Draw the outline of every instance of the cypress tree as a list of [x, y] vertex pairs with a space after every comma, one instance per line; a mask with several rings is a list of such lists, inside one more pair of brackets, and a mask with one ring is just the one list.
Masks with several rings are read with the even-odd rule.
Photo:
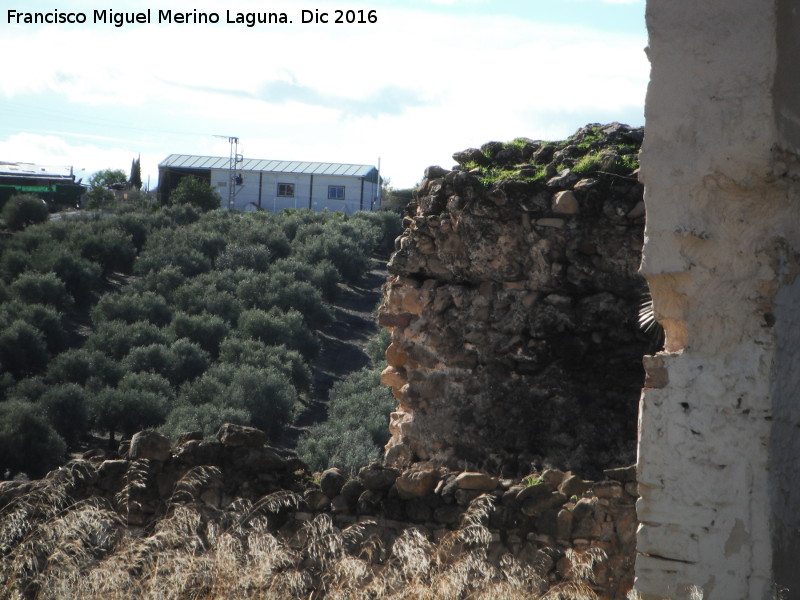
[[129, 180], [130, 186], [138, 190], [140, 190], [142, 186], [141, 174], [140, 157], [132, 161], [131, 172]]

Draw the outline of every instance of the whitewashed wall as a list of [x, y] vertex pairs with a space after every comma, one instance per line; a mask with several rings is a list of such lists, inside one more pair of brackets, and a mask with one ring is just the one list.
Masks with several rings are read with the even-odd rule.
[[797, 150], [796, 114], [800, 114], [800, 92], [796, 79], [800, 59], [792, 33], [797, 30], [797, 3], [786, 0], [648, 0], [647, 13], [651, 82], [647, 94], [645, 138], [641, 158], [647, 216], [642, 268], [653, 293], [656, 315], [666, 331], [666, 351], [646, 360], [647, 381], [641, 398], [638, 471], [640, 497], [636, 588], [645, 600], [688, 598], [695, 587], [705, 600], [769, 600], [783, 587], [786, 600], [800, 599], [800, 489], [797, 484], [800, 462], [800, 283], [800, 163], [795, 155], [780, 150]]
[[[316, 211], [342, 211], [349, 215], [359, 210], [378, 209], [372, 202], [377, 192], [377, 184], [367, 181], [363, 181], [363, 201], [362, 197], [362, 179], [353, 177], [281, 173], [263, 173], [248, 171], [241, 171], [243, 183], [237, 187], [233, 209], [244, 211], [253, 210], [258, 206], [268, 211], [276, 212], [286, 208], [311, 208]], [[229, 170], [211, 170], [211, 184], [218, 192], [223, 199], [222, 206], [227, 206], [229, 195]], [[345, 200], [328, 199], [328, 185], [345, 186]], [[294, 184], [294, 197], [278, 197], [278, 183]]]

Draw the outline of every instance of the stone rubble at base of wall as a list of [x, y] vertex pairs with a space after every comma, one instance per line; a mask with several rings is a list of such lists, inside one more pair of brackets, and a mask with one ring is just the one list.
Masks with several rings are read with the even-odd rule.
[[[85, 459], [73, 461], [61, 469], [81, 473], [81, 485], [71, 492], [76, 500], [92, 497], [114, 498], [134, 475], [143, 485], [131, 490], [125, 520], [130, 528], [143, 531], [166, 514], [169, 505], [186, 501], [200, 505], [210, 519], [219, 518], [246, 499], [254, 503], [267, 495], [288, 489], [302, 498], [298, 507], [282, 511], [282, 524], [277, 533], [289, 541], [305, 522], [325, 513], [331, 516], [336, 527], [344, 528], [355, 523], [369, 523], [387, 546], [405, 529], [414, 527], [436, 542], [459, 527], [461, 517], [471, 501], [484, 494], [492, 496], [494, 507], [486, 524], [492, 535], [487, 558], [496, 563], [503, 554], [511, 553], [521, 564], [536, 567], [544, 579], [555, 584], [567, 575], [570, 565], [565, 552], [570, 549], [580, 552], [598, 548], [605, 557], [594, 566], [594, 589], [600, 598], [623, 600], [632, 586], [636, 527], [635, 508], [637, 490], [634, 467], [607, 470], [607, 480], [591, 482], [571, 473], [554, 470], [544, 471], [533, 485], [476, 472], [452, 472], [442, 468], [421, 468], [405, 472], [376, 463], [362, 469], [356, 477], [348, 478], [337, 469], [330, 469], [314, 482], [298, 459], [286, 459], [264, 444], [263, 431], [227, 424], [215, 441], [184, 439], [172, 448], [164, 437], [154, 432], [137, 433], [118, 458], [108, 458], [103, 451], [91, 451]], [[0, 508], [29, 491], [36, 482], [0, 482]], [[187, 474], [205, 468], [206, 480], [182, 500], [181, 483]]]

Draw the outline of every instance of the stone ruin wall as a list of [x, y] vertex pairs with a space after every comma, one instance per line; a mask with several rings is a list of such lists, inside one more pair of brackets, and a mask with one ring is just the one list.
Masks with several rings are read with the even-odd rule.
[[[800, 597], [800, 488], [796, 483], [800, 457], [800, 317], [800, 82], [800, 8], [795, 0], [647, 1], [651, 77], [646, 106], [647, 136], [641, 154], [647, 221], [641, 271], [650, 286], [657, 318], [666, 332], [665, 350], [645, 359], [647, 374], [639, 409], [636, 590], [644, 600], [700, 598], [704, 600], [793, 600]], [[538, 441], [554, 442], [545, 427], [524, 427], [542, 388], [535, 381], [550, 369], [531, 374], [508, 362], [515, 353], [496, 360], [501, 319], [539, 314], [550, 294], [577, 299], [551, 288], [544, 263], [565, 266], [570, 235], [580, 231], [580, 217], [559, 213], [545, 202], [518, 214], [520, 236], [487, 238], [484, 250], [511, 246], [524, 277], [506, 277], [503, 261], [485, 264], [482, 275], [461, 268], [453, 258], [462, 258], [482, 236], [480, 227], [462, 227], [481, 218], [477, 210], [508, 215], [510, 195], [470, 195], [461, 172], [430, 172], [420, 190], [388, 289], [386, 324], [394, 326], [387, 379], [399, 401], [388, 458], [405, 461], [431, 457], [447, 462], [476, 448], [498, 462], [530, 439], [525, 460], [539, 452]], [[557, 255], [532, 261], [514, 244], [539, 235]], [[488, 395], [467, 386], [484, 376], [483, 381], [522, 381], [523, 394], [496, 383]], [[459, 299], [447, 327], [437, 314], [451, 289]], [[534, 356], [538, 340], [524, 321], [521, 356]], [[509, 299], [520, 284], [531, 309], [528, 314]], [[565, 373], [564, 359], [530, 362]], [[454, 328], [474, 334], [467, 344], [452, 343]], [[580, 324], [569, 332], [595, 350]], [[464, 230], [459, 243], [449, 245], [444, 231]], [[577, 352], [578, 364], [598, 354]], [[489, 313], [488, 330], [476, 326]]]
[[[602, 152], [609, 171], [620, 162], [617, 153], [623, 145], [636, 156], [643, 130], [613, 124], [583, 128], [564, 143], [529, 142], [519, 151], [493, 143], [453, 155], [460, 165], [450, 170], [430, 166], [406, 210], [405, 229], [389, 264], [389, 278], [379, 322], [392, 330], [383, 383], [390, 386], [399, 405], [391, 417], [391, 437], [385, 457], [390, 464], [405, 465], [421, 461], [521, 475], [536, 467], [554, 466], [593, 475], [608, 467], [634, 463], [637, 402], [644, 377], [640, 359], [653, 343], [637, 326], [638, 309], [646, 287], [637, 272], [640, 262], [644, 216], [641, 185], [631, 170], [579, 176], [570, 169], [588, 152]], [[484, 186], [472, 166], [496, 152], [494, 167], [516, 169], [523, 176], [544, 168], [547, 177], [541, 182], [512, 178]]]

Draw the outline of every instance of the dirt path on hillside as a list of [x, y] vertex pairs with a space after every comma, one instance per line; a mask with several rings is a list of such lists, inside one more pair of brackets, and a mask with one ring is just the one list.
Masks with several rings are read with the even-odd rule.
[[388, 276], [384, 263], [368, 272], [357, 286], [340, 285], [340, 296], [333, 305], [335, 321], [320, 333], [321, 353], [312, 366], [314, 388], [311, 398], [297, 414], [293, 425], [286, 428], [276, 445], [286, 449], [294, 449], [301, 434], [311, 426], [324, 420], [327, 416], [327, 404], [329, 392], [335, 382], [343, 379], [350, 373], [368, 365], [369, 359], [365, 351], [367, 343], [378, 333], [374, 310], [381, 298], [381, 287]]

